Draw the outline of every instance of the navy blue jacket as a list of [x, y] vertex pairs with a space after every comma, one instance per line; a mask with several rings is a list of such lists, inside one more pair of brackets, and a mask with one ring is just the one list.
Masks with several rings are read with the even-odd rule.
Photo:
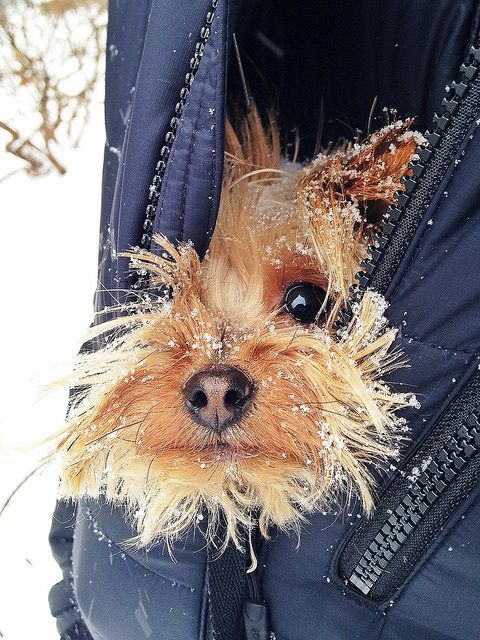
[[[422, 407], [408, 412], [413, 438], [400, 463], [408, 473], [421, 460], [424, 441], [434, 463], [442, 457], [455, 480], [447, 500], [440, 476], [426, 476], [427, 498], [435, 502], [437, 522], [416, 530], [413, 515], [396, 534], [397, 556], [391, 565], [376, 547], [391, 539], [396, 525], [387, 522], [409, 491], [398, 471], [385, 478], [377, 519], [368, 525], [355, 507], [310, 517], [296, 549], [296, 540], [279, 533], [262, 546], [260, 569], [262, 593], [268, 603], [271, 629], [277, 640], [470, 640], [480, 637], [480, 507], [476, 461], [474, 413], [480, 397], [476, 390], [480, 341], [480, 132], [480, 94], [476, 89], [478, 58], [469, 49], [479, 38], [478, 0], [416, 0], [298, 3], [287, 0], [145, 0], [111, 0], [108, 36], [106, 92], [106, 137], [100, 245], [98, 309], [111, 304], [106, 289], [126, 290], [134, 284], [117, 252], [147, 242], [153, 229], [175, 240], [191, 239], [203, 255], [215, 224], [221, 184], [226, 96], [242, 96], [238, 70], [231, 58], [232, 31], [237, 33], [251, 90], [258, 100], [277, 102], [283, 130], [297, 124], [302, 134], [301, 156], [312, 157], [320, 126], [323, 142], [348, 134], [347, 126], [366, 128], [372, 104], [397, 108], [400, 116], [416, 115], [419, 130], [457, 131], [445, 152], [433, 135], [418, 168], [418, 182], [406, 207], [416, 203], [417, 219], [403, 235], [403, 245], [386, 267], [368, 267], [373, 273], [371, 284], [387, 295], [390, 321], [401, 328], [397, 339], [411, 365], [395, 374], [395, 383], [416, 392]], [[191, 536], [176, 546], [174, 563], [161, 543], [147, 552], [126, 551], [118, 544], [133, 534], [119, 509], [112, 509], [97, 501], [85, 501], [76, 506], [59, 503], [52, 523], [51, 544], [65, 578], [51, 589], [50, 605], [61, 636], [99, 640], [206, 640], [208, 632], [206, 554], [201, 536]], [[160, 183], [155, 217], [146, 216], [150, 185], [160, 159]], [[452, 443], [446, 437], [459, 416], [473, 429]], [[368, 563], [372, 553], [388, 572], [372, 579]], [[203, 58], [186, 85], [197, 43], [204, 44]], [[169, 147], [168, 136], [179, 100], [174, 143]], [[457, 123], [462, 108], [451, 103], [468, 100], [468, 115]], [[469, 463], [462, 460], [471, 442], [475, 450]], [[447, 120], [434, 119], [435, 110]], [[427, 182], [432, 171], [439, 179]], [[380, 539], [371, 534], [378, 525]]]

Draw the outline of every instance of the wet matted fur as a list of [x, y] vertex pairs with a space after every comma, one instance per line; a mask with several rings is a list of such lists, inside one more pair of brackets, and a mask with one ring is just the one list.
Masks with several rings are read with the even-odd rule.
[[[171, 542], [206, 516], [208, 541], [214, 538], [221, 516], [227, 523], [226, 539], [241, 545], [240, 531], [258, 522], [264, 536], [272, 524], [283, 530], [298, 529], [306, 514], [358, 493], [367, 512], [371, 509], [373, 486], [371, 467], [382, 467], [395, 454], [406, 427], [394, 413], [414, 399], [394, 392], [382, 380], [384, 373], [400, 365], [401, 355], [388, 351], [396, 334], [384, 319], [385, 302], [373, 292], [367, 292], [346, 329], [338, 336], [332, 327], [373, 235], [367, 220], [369, 204], [390, 204], [415, 149], [415, 134], [409, 131], [410, 122], [390, 124], [362, 144], [346, 145], [303, 166], [282, 160], [278, 132], [274, 122], [266, 130], [254, 109], [237, 134], [228, 124], [224, 182], [218, 223], [206, 258], [201, 262], [191, 245], [175, 247], [159, 236], [155, 240], [164, 250], [131, 252], [132, 267], [148, 271], [153, 294], [119, 310], [118, 318], [99, 324], [92, 333], [102, 345], [97, 351], [80, 356], [71, 384], [82, 387], [82, 400], [75, 403], [57, 448], [62, 460], [61, 495], [76, 498], [104, 494], [111, 503], [124, 504], [138, 531], [137, 546], [147, 546], [162, 538]], [[253, 404], [240, 420], [218, 435], [199, 425], [185, 408], [183, 388], [195, 372], [228, 366], [241, 370], [253, 382]], [[299, 324], [285, 311], [285, 293], [293, 283], [313, 283], [328, 293], [315, 323]], [[152, 295], [166, 286], [172, 294], [168, 299]]]

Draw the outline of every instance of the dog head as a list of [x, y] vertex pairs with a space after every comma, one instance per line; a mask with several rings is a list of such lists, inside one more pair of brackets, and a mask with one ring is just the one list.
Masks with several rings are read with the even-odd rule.
[[168, 290], [169, 296], [144, 298], [114, 319], [97, 326], [94, 333], [104, 341], [100, 349], [79, 358], [73, 383], [82, 387], [82, 399], [75, 404], [59, 447], [63, 457], [62, 494], [70, 497], [104, 494], [111, 502], [126, 504], [136, 523], [140, 547], [162, 538], [173, 540], [206, 515], [208, 539], [214, 538], [220, 519], [226, 523], [226, 538], [241, 544], [239, 532], [257, 521], [264, 536], [272, 524], [283, 529], [298, 527], [306, 514], [343, 495], [358, 494], [368, 512], [372, 504], [371, 464], [381, 465], [394, 455], [404, 427], [394, 413], [412, 399], [393, 392], [381, 381], [384, 374], [398, 364], [398, 355], [388, 351], [396, 333], [383, 318], [385, 303], [377, 294], [367, 292], [348, 326], [338, 335], [333, 326], [373, 235], [369, 217], [390, 203], [415, 149], [415, 135], [408, 131], [409, 123], [396, 123], [378, 132], [362, 145], [347, 145], [304, 166], [282, 161], [278, 133], [274, 124], [265, 131], [255, 111], [237, 134], [228, 126], [224, 184], [218, 224], [208, 254], [202, 262], [189, 244], [175, 247], [159, 236], [157, 253], [138, 251], [131, 253], [132, 267], [148, 271], [152, 291]]

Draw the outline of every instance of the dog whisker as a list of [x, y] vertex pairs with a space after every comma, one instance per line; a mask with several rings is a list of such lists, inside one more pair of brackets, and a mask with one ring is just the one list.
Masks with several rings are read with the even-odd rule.
[[149, 480], [149, 476], [151, 468], [153, 464], [153, 462], [158, 458], [155, 456], [153, 456], [148, 466], [147, 471], [145, 483], [146, 486], [148, 486]]
[[108, 437], [117, 432], [135, 425], [140, 423], [140, 425], [142, 421], [141, 420], [125, 425], [123, 425], [109, 431], [101, 436], [90, 441], [85, 443], [85, 447], [93, 444]]
[[138, 437], [142, 427], [144, 424], [146, 419], [151, 416], [153, 410], [160, 404], [160, 400], [152, 405], [143, 418], [140, 422], [137, 430], [135, 439], [135, 443], [138, 444]]

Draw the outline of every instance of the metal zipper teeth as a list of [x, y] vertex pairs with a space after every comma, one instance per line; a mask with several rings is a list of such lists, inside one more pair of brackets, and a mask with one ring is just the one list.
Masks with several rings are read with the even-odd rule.
[[[200, 36], [189, 64], [189, 70], [185, 77], [185, 82], [180, 92], [178, 101], [175, 106], [174, 113], [170, 121], [170, 126], [164, 138], [164, 144], [160, 151], [160, 158], [156, 166], [154, 175], [149, 188], [148, 200], [143, 225], [143, 232], [140, 242], [140, 247], [146, 250], [150, 249], [153, 234], [154, 222], [163, 180], [169, 156], [176, 137], [177, 128], [182, 114], [204, 51], [206, 43], [210, 35], [211, 27], [219, 0], [212, 0], [210, 10], [207, 12], [204, 25], [200, 31]], [[131, 288], [137, 291], [148, 289], [148, 272], [144, 269], [136, 270], [137, 277]]]
[[447, 490], [452, 483], [465, 469], [470, 462], [480, 451], [480, 413], [471, 413], [466, 420], [449, 439], [419, 476], [378, 532], [348, 578], [346, 583], [368, 596], [380, 576], [388, 570], [389, 564], [425, 516]]
[[[405, 175], [401, 180], [404, 190], [395, 192], [395, 202], [388, 207], [385, 217], [381, 224], [381, 229], [375, 236], [373, 243], [368, 249], [370, 257], [361, 263], [362, 270], [356, 275], [357, 283], [350, 288], [351, 297], [345, 309], [340, 312], [335, 328], [339, 331], [348, 324], [352, 318], [352, 304], [359, 302], [368, 288], [373, 288], [380, 293], [384, 294], [394, 272], [404, 253], [398, 250], [394, 267], [390, 267], [388, 275], [383, 274], [379, 277], [379, 269], [394, 238], [399, 231], [399, 226], [412, 203], [412, 199], [426, 171], [432, 163], [445, 136], [449, 131], [463, 99], [467, 97], [471, 87], [478, 75], [480, 59], [480, 48], [472, 46], [469, 51], [468, 58], [461, 66], [458, 80], [451, 83], [447, 89], [446, 95], [442, 100], [440, 113], [435, 114], [433, 120], [435, 127], [432, 131], [427, 131], [425, 135], [428, 142], [426, 145], [417, 147], [418, 160], [412, 160], [408, 165], [411, 175]], [[400, 243], [406, 249], [420, 220], [416, 220]], [[439, 184], [443, 172], [437, 171]], [[434, 187], [431, 196], [436, 189]]]

